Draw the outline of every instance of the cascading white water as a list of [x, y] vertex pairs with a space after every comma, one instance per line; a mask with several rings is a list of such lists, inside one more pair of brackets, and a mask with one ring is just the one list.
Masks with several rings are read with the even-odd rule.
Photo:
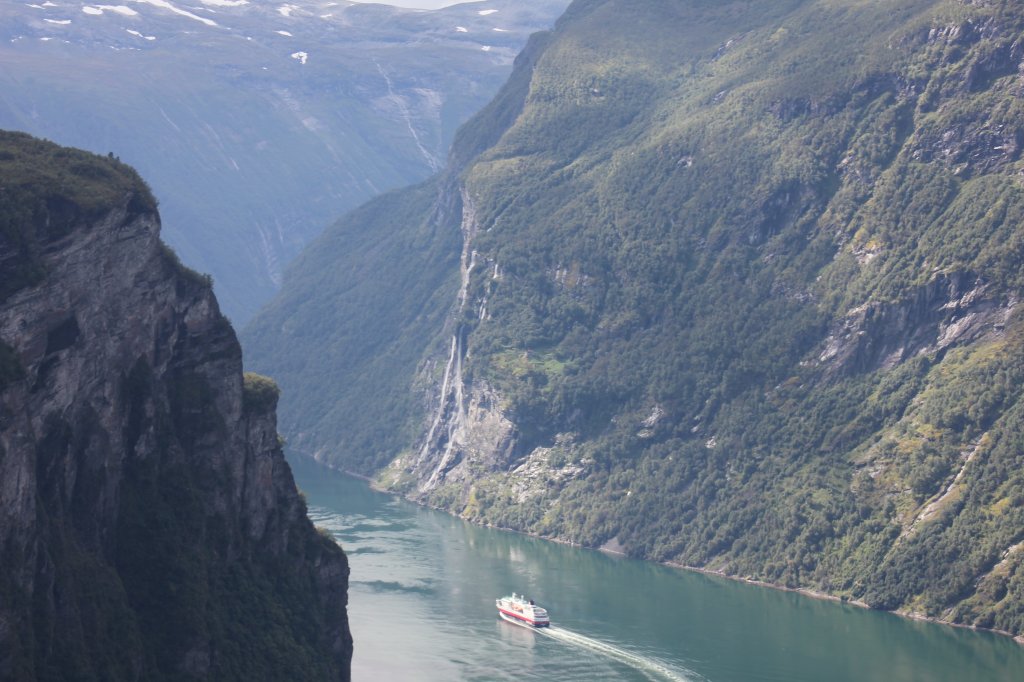
[[458, 337], [453, 335], [451, 349], [444, 373], [438, 409], [433, 420], [426, 439], [420, 451], [418, 461], [422, 461], [427, 455], [433, 442], [434, 438], [444, 416], [451, 375], [458, 349]]
[[396, 105], [403, 120], [417, 148], [433, 172], [440, 171], [442, 165], [438, 158], [423, 145], [413, 123], [411, 114], [404, 98], [394, 91], [390, 76], [378, 62], [373, 61], [384, 80], [388, 91], [388, 98]]
[[[452, 336], [451, 347], [444, 374], [436, 412], [427, 436], [419, 452], [418, 462], [422, 464], [430, 455], [439, 429], [444, 422], [447, 430], [444, 453], [436, 465], [426, 485], [429, 489], [436, 484], [452, 458], [456, 444], [458, 432], [466, 417], [462, 361], [465, 350], [462, 346], [462, 327], [456, 327]], [[476, 265], [477, 252], [471, 248], [477, 229], [475, 210], [471, 199], [464, 187], [461, 192], [463, 211], [461, 226], [463, 245], [460, 257], [460, 288], [458, 292], [455, 319], [460, 318], [467, 303], [471, 274]]]

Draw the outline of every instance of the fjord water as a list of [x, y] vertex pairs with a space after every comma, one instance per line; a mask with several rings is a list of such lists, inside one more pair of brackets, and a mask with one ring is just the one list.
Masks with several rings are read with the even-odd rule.
[[[365, 483], [293, 457], [294, 475], [308, 498], [312, 521], [335, 534], [350, 560], [349, 617], [355, 641], [352, 678], [358, 682], [381, 680], [437, 681], [474, 680], [706, 680], [712, 682], [779, 681], [1018, 681], [1024, 678], [1024, 648], [1005, 637], [934, 624], [563, 545], [465, 523], [457, 518], [370, 490]], [[493, 599], [513, 591], [527, 594], [549, 610], [554, 628], [549, 632], [531, 630], [498, 620]]]

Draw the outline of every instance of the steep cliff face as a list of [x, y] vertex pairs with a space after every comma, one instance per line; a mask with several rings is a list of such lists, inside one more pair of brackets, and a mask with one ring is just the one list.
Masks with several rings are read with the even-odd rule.
[[0, 212], [4, 219], [0, 248], [0, 275], [6, 285], [0, 303], [3, 374], [0, 391], [0, 677], [8, 679], [136, 680], [141, 679], [347, 679], [352, 646], [346, 618], [347, 562], [340, 548], [314, 531], [282, 454], [276, 430], [276, 388], [260, 377], [243, 377], [240, 348], [228, 321], [221, 315], [207, 279], [184, 268], [159, 239], [159, 221], [150, 192], [130, 169], [116, 162], [13, 134], [0, 134]]
[[[329, 300], [342, 313], [367, 310], [396, 318], [373, 342], [405, 344], [406, 360], [389, 368], [357, 361], [332, 374], [325, 359], [300, 369], [275, 359], [304, 330], [345, 328], [345, 314], [312, 320], [295, 310], [273, 309], [260, 319], [259, 362], [297, 392], [327, 375], [343, 401], [350, 386], [374, 376], [423, 397], [405, 401], [400, 440], [365, 392], [360, 444], [310, 439], [320, 458], [373, 474], [387, 487], [475, 520], [593, 546], [608, 543], [633, 555], [825, 592], [884, 608], [1024, 634], [1024, 485], [1021, 436], [1024, 327], [1019, 304], [1024, 288], [1024, 192], [1022, 188], [1024, 13], [1018, 3], [982, 0], [716, 2], [577, 0], [550, 34], [533, 40], [498, 99], [458, 134], [446, 187], [459, 201], [433, 204], [447, 280], [425, 297], [425, 274], [406, 274], [404, 255], [372, 237], [383, 233], [382, 208], [347, 219], [353, 247], [306, 257], [333, 264], [332, 280], [307, 276], [284, 288], [290, 300]], [[364, 295], [347, 264], [404, 276], [411, 289]], [[307, 434], [308, 416], [285, 428]], [[404, 207], [407, 194], [383, 200]]]

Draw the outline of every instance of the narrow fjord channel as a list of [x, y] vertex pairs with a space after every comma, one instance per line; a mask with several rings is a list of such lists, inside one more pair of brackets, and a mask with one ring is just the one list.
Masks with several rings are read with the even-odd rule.
[[[370, 490], [365, 483], [293, 457], [296, 480], [308, 497], [312, 521], [333, 533], [348, 553], [351, 566], [349, 617], [355, 640], [353, 680], [466, 681], [513, 680], [705, 680], [710, 682], [981, 681], [1019, 681], [1024, 673], [1024, 648], [1006, 637], [944, 626], [604, 554], [486, 528]], [[493, 600], [513, 591], [527, 594], [549, 610], [553, 626], [550, 632], [534, 631], [498, 620]]]

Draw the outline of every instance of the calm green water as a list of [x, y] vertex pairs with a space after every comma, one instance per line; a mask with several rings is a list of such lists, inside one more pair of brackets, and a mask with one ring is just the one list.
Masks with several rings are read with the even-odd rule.
[[[313, 522], [332, 531], [348, 553], [351, 565], [349, 615], [355, 642], [353, 677], [356, 681], [394, 680], [450, 682], [460, 680], [706, 680], [711, 682], [976, 681], [1024, 681], [1024, 648], [1007, 638], [932, 624], [579, 549], [473, 525], [370, 490], [364, 483], [299, 461], [294, 468], [299, 485], [308, 495]], [[513, 591], [529, 595], [549, 610], [553, 624], [550, 632], [530, 630], [498, 620], [493, 599]]]

